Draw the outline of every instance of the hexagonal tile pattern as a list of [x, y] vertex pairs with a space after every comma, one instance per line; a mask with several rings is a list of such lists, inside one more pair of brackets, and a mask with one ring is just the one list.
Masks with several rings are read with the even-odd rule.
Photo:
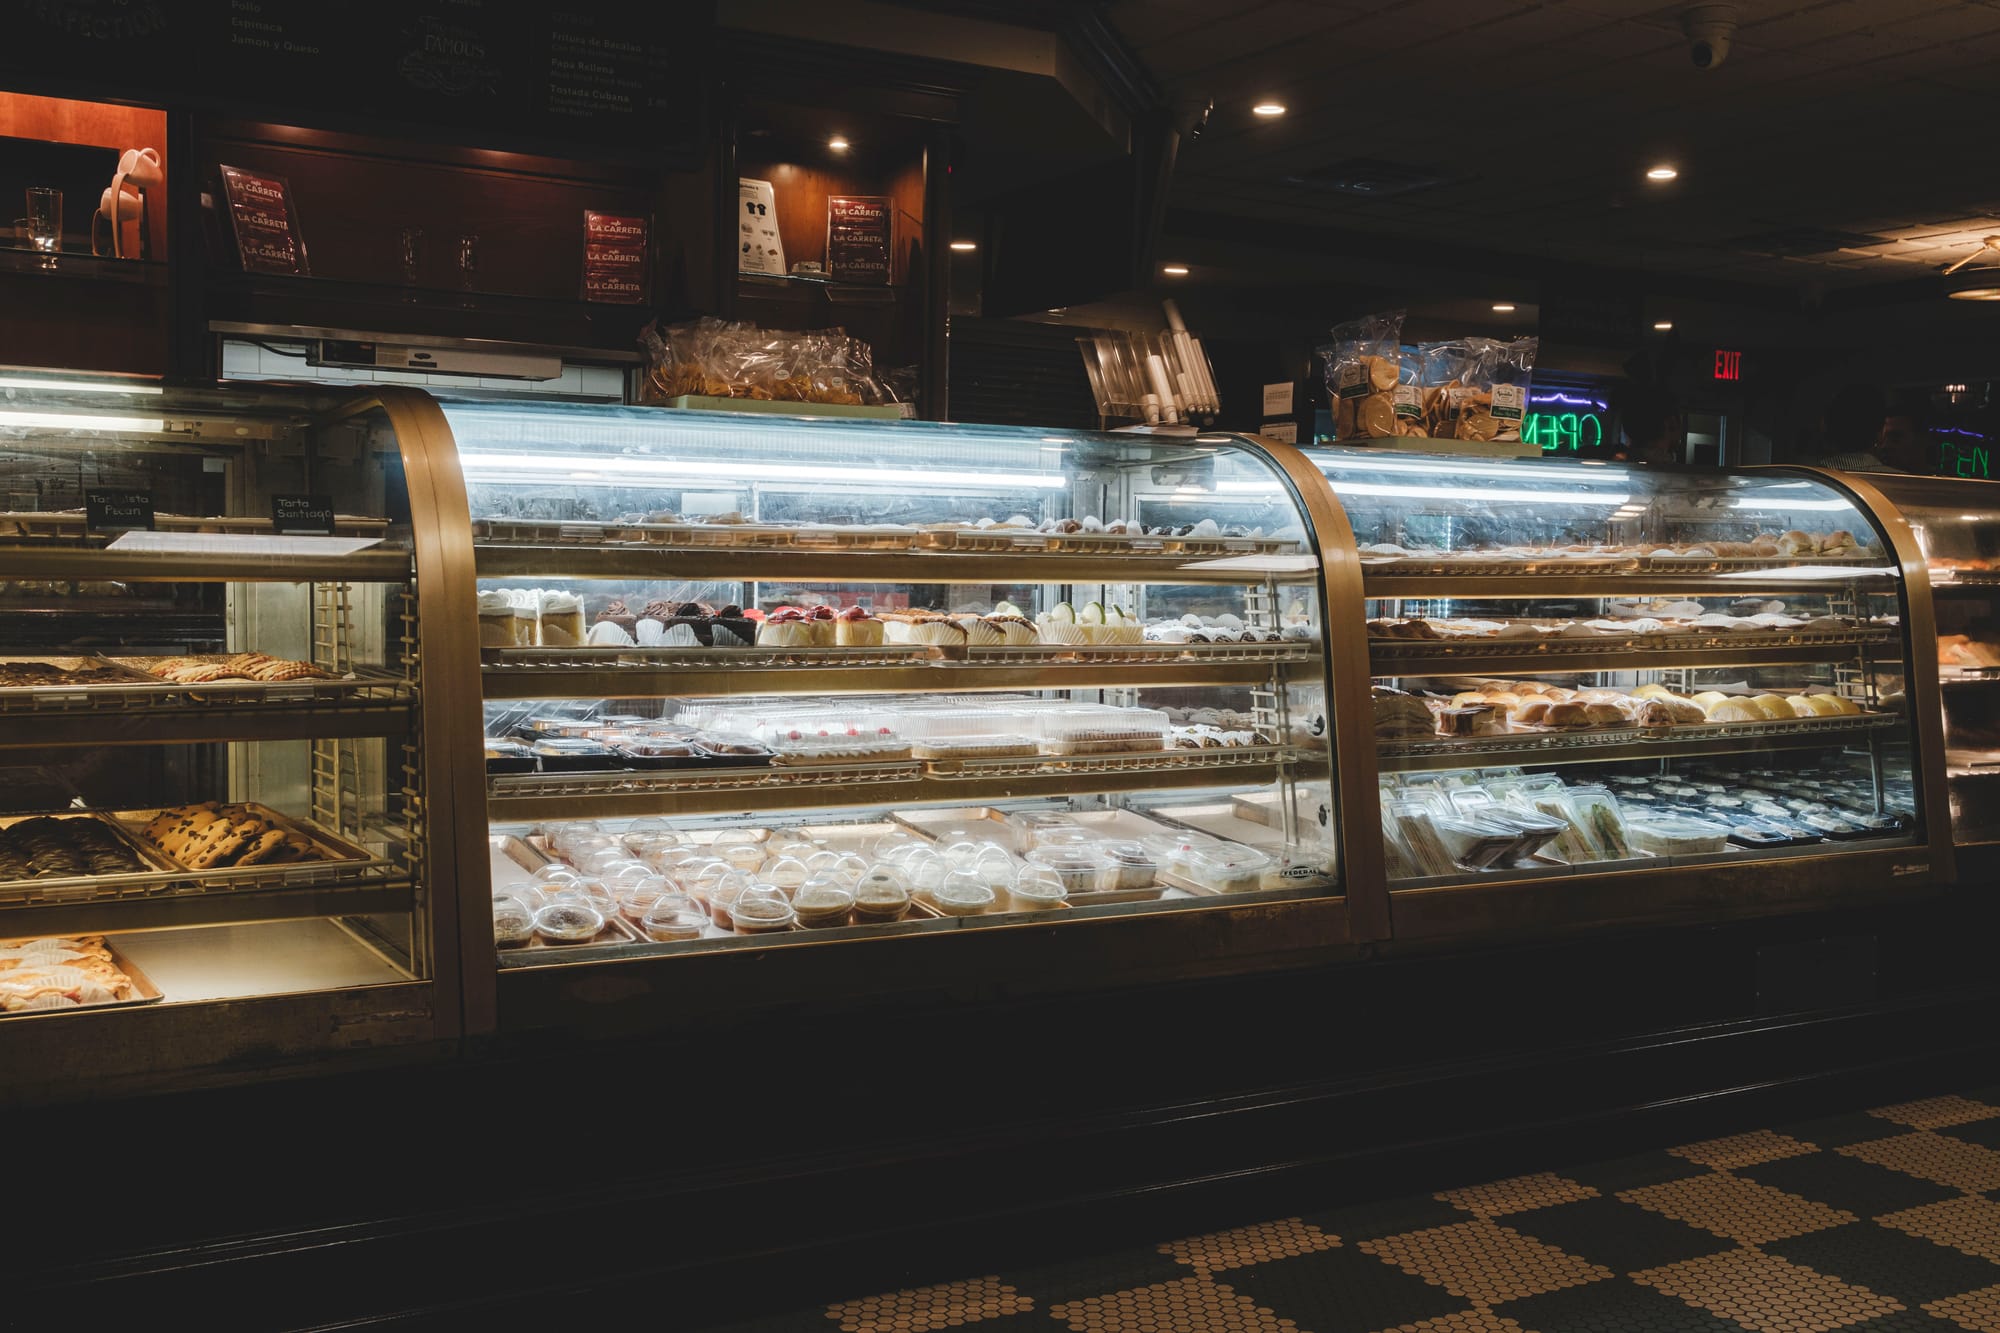
[[1904, 1309], [1898, 1302], [1774, 1256], [1747, 1249], [1739, 1249], [1633, 1274], [1632, 1280], [1683, 1300], [1687, 1304], [1734, 1321], [1758, 1333], [1824, 1333]]
[[1699, 1142], [1670, 1149], [1669, 1154], [1717, 1169], [1730, 1169], [1810, 1154], [1819, 1151], [1815, 1145], [1767, 1129]]
[[1545, 1172], [1517, 1177], [1473, 1187], [1440, 1192], [1433, 1197], [1479, 1216], [1492, 1217], [1597, 1197], [1599, 1190], [1552, 1173]]
[[1840, 1153], [1956, 1189], [1978, 1192], [2000, 1188], [2000, 1151], [1921, 1129], [1912, 1133], [1838, 1148]]
[[991, 1276], [912, 1289], [827, 1306], [826, 1315], [842, 1333], [930, 1333], [934, 1330], [971, 1326], [989, 1318], [1026, 1312], [1034, 1303], [995, 1276]]
[[1914, 1128], [1931, 1129], [2000, 1117], [2000, 1107], [1955, 1094], [1930, 1098], [1872, 1109], [1868, 1114]]
[[1964, 1195], [1876, 1218], [1878, 1226], [1892, 1228], [2000, 1265], [2000, 1202], [1976, 1195]]
[[1909, 1307], [1988, 1285], [2000, 1272], [1985, 1259], [1869, 1222], [1860, 1222], [1763, 1246], [1767, 1252], [1893, 1299]]
[[2000, 1284], [1927, 1304], [1923, 1307], [1927, 1312], [1949, 1320], [1972, 1333], [2000, 1333]]
[[1495, 1312], [1506, 1315], [1536, 1333], [1746, 1333], [1743, 1325], [1687, 1305], [1674, 1297], [1622, 1278], [1511, 1302], [1495, 1308]]
[[1756, 1244], [1820, 1230], [1857, 1220], [1854, 1215], [1765, 1185], [1723, 1173], [1713, 1173], [1621, 1193], [1618, 1198], [1745, 1244]]
[[1385, 1333], [1530, 1333], [1516, 1320], [1483, 1309], [1475, 1309], [1398, 1326]]
[[1617, 1199], [1601, 1197], [1509, 1216], [1506, 1226], [1620, 1274], [1657, 1267], [1725, 1249], [1735, 1242], [1680, 1221]]
[[1294, 1333], [1298, 1326], [1292, 1319], [1281, 1317], [1228, 1287], [1197, 1276], [1065, 1303], [1052, 1308], [1049, 1315], [1075, 1333]]
[[1455, 1225], [1363, 1242], [1358, 1248], [1469, 1301], [1489, 1305], [1613, 1277], [1611, 1271], [1482, 1217]]
[[1340, 1239], [1294, 1216], [1280, 1221], [1237, 1228], [1159, 1245], [1158, 1251], [1202, 1272], [1215, 1272], [1337, 1247]]
[[1734, 1174], [1867, 1218], [1957, 1196], [1957, 1190], [1837, 1152], [1822, 1153], [1808, 1157], [1785, 1159], [1741, 1168]]

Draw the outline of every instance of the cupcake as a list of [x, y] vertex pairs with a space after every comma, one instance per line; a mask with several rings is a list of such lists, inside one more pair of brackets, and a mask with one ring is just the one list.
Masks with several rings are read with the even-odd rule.
[[882, 645], [885, 638], [884, 623], [857, 606], [842, 610], [834, 619], [835, 641], [839, 647], [873, 647]]
[[811, 646], [813, 642], [813, 631], [805, 613], [794, 607], [782, 607], [774, 611], [759, 624], [756, 633], [756, 642], [759, 647], [800, 648]]
[[980, 616], [967, 614], [951, 617], [964, 634], [966, 645], [975, 647], [996, 646], [1006, 642], [1006, 636], [1000, 628]]
[[1024, 616], [1018, 614], [1002, 615], [997, 613], [983, 618], [986, 624], [997, 630], [1001, 634], [1000, 643], [1010, 646], [1033, 645], [1039, 640], [1035, 624]]
[[635, 638], [616, 623], [606, 620], [600, 620], [591, 627], [586, 640], [587, 646], [598, 647], [630, 647], [636, 644]]
[[1087, 627], [1078, 623], [1079, 618], [1073, 607], [1067, 602], [1062, 602], [1036, 619], [1037, 634], [1042, 642], [1054, 644], [1075, 645], [1087, 643], [1090, 639]]
[[538, 610], [540, 628], [539, 645], [545, 647], [580, 647], [586, 640], [582, 599], [575, 594], [561, 591], [545, 591], [540, 594]]
[[813, 607], [806, 615], [806, 622], [810, 632], [812, 644], [817, 647], [834, 647], [837, 642], [836, 615], [834, 609], [823, 604]]
[[912, 641], [919, 644], [952, 646], [965, 644], [968, 640], [965, 628], [949, 617], [934, 613], [914, 624], [912, 631]]
[[636, 638], [637, 624], [638, 617], [630, 613], [622, 600], [613, 600], [595, 619], [593, 626], [606, 623], [618, 626], [630, 640]]

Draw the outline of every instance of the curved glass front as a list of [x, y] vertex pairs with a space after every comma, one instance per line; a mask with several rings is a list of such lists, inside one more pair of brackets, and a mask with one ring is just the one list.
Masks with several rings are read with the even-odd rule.
[[477, 569], [496, 949], [501, 966], [854, 937], [1211, 905], [1219, 895], [1338, 892], [1328, 782], [1318, 554], [1287, 482], [1262, 454], [1224, 441], [667, 410], [445, 401], [470, 500]]
[[1343, 449], [1312, 451], [1354, 527], [1366, 604], [1386, 852], [1392, 889], [1743, 862], [1921, 842], [1923, 834], [1905, 686], [1908, 659], [1901, 578], [1882, 531], [1853, 499], [1815, 475], [1779, 470], [1720, 472]]
[[2000, 845], [2000, 493], [2000, 488], [1989, 482], [1871, 473], [1865, 480], [1879, 489], [1906, 519], [1926, 561], [1934, 613], [1953, 839], [1959, 846]]
[[191, 389], [93, 376], [0, 375], [0, 959], [0, 1015], [58, 1013], [80, 1008], [238, 999], [422, 980], [432, 971], [424, 878], [428, 773], [417, 718], [421, 671], [411, 510], [400, 443], [387, 413], [351, 392], [268, 387]]

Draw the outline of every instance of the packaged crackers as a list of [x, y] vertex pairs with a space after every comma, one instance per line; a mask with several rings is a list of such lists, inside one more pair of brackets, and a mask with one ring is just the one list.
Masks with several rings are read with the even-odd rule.
[[[1335, 326], [1331, 343], [1320, 350], [1325, 358], [1329, 398], [1333, 407], [1336, 438], [1342, 441], [1363, 440], [1415, 433], [1399, 426], [1396, 398], [1399, 387], [1405, 385], [1403, 354], [1400, 342], [1404, 313], [1400, 310], [1365, 317]], [[1413, 373], [1407, 384], [1406, 399], [1419, 390]]]

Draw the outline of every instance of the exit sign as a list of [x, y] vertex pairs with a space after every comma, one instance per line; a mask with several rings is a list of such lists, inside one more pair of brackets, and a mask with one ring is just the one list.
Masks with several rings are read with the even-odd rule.
[[1742, 351], [1717, 349], [1714, 355], [1713, 378], [1719, 381], [1740, 381]]

